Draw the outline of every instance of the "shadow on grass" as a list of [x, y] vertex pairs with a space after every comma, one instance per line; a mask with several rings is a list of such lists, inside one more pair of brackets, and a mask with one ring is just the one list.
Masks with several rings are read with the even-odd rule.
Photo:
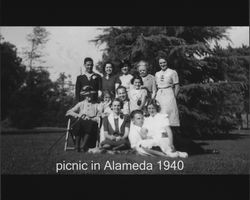
[[197, 138], [193, 138], [194, 140], [198, 139], [196, 140], [234, 140], [243, 139], [247, 137], [250, 137], [250, 135], [248, 134], [240, 134], [234, 133], [230, 133], [228, 134], [220, 134], [212, 135], [204, 136]]

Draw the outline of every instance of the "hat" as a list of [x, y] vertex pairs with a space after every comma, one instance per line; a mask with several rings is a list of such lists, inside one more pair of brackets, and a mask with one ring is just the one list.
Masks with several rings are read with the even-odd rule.
[[80, 95], [83, 96], [92, 94], [96, 93], [92, 87], [90, 86], [84, 86], [80, 92]]

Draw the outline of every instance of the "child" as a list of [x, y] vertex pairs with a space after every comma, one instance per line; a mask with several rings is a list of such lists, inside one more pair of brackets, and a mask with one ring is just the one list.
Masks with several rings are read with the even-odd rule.
[[141, 88], [141, 87], [143, 84], [142, 78], [139, 76], [134, 76], [131, 80], [131, 85], [132, 83], [133, 87], [131, 87], [128, 93], [128, 96], [130, 100], [130, 112], [132, 112], [134, 110], [143, 110], [146, 102], [147, 92], [146, 90]]
[[159, 137], [155, 137], [151, 134], [147, 128], [143, 127], [144, 123], [144, 120], [143, 111], [139, 110], [134, 110], [131, 114], [132, 123], [130, 128], [129, 139], [131, 147], [135, 149], [139, 154], [144, 155], [155, 155], [159, 156], [176, 157], [184, 157], [184, 158], [188, 156], [185, 152], [178, 152], [174, 150], [171, 146], [167, 137], [163, 136]]
[[109, 115], [112, 111], [111, 109], [112, 95], [110, 91], [108, 90], [104, 90], [102, 94], [102, 102], [100, 102], [99, 107], [99, 109], [101, 113], [101, 117], [104, 118], [104, 117]]
[[[100, 118], [100, 113], [98, 108], [98, 104], [93, 101], [93, 94], [95, 94], [92, 87], [88, 86], [85, 86], [80, 94], [84, 97], [84, 100], [76, 104], [73, 108], [68, 111], [67, 110], [66, 116], [70, 116], [76, 119], [75, 126], [74, 124], [76, 139], [76, 149], [79, 153], [80, 152], [82, 148], [84, 152], [88, 151], [89, 148], [91, 148], [95, 147], [97, 138], [98, 127], [98, 123]], [[80, 146], [81, 140], [83, 140], [82, 145], [83, 146]]]

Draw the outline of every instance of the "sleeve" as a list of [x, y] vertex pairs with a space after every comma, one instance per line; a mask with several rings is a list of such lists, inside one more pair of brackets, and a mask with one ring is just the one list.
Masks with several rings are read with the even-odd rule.
[[109, 132], [108, 129], [108, 119], [109, 118], [105, 117], [103, 119], [103, 125], [104, 131]]
[[133, 127], [132, 125], [128, 136], [131, 147], [132, 148], [136, 148], [137, 144], [141, 139], [140, 135], [139, 134], [135, 128], [134, 129], [134, 124]]
[[98, 78], [98, 90], [100, 90], [101, 92], [102, 88], [102, 77], [101, 76], [97, 74]]
[[174, 69], [172, 76], [173, 84], [176, 85], [174, 84], [179, 84], [179, 78], [177, 73]]
[[152, 78], [152, 90], [154, 93], [157, 89], [156, 83], [156, 79], [153, 75]]
[[156, 86], [157, 89], [158, 76], [158, 72], [156, 72], [154, 78]]
[[147, 89], [142, 89], [141, 94], [142, 99], [143, 98], [147, 96]]
[[117, 83], [121, 85], [121, 83], [120, 76], [118, 75], [116, 75], [115, 79], [115, 83]]
[[79, 78], [80, 80], [80, 76], [78, 76], [76, 81], [75, 90], [75, 98], [76, 102], [79, 102], [80, 98], [80, 96], [81, 84]]
[[161, 121], [161, 123], [165, 126], [163, 127], [167, 126], [171, 126], [170, 125], [169, 119], [167, 114], [162, 114]]
[[78, 117], [78, 115], [80, 111], [81, 103], [79, 103], [74, 106], [74, 107], [67, 111], [66, 116], [69, 116]]

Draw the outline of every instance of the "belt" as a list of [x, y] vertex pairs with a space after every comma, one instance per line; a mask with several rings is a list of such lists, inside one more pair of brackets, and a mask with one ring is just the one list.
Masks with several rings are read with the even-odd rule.
[[157, 89], [166, 89], [171, 87], [173, 86], [166, 86], [168, 87], [163, 87]]

